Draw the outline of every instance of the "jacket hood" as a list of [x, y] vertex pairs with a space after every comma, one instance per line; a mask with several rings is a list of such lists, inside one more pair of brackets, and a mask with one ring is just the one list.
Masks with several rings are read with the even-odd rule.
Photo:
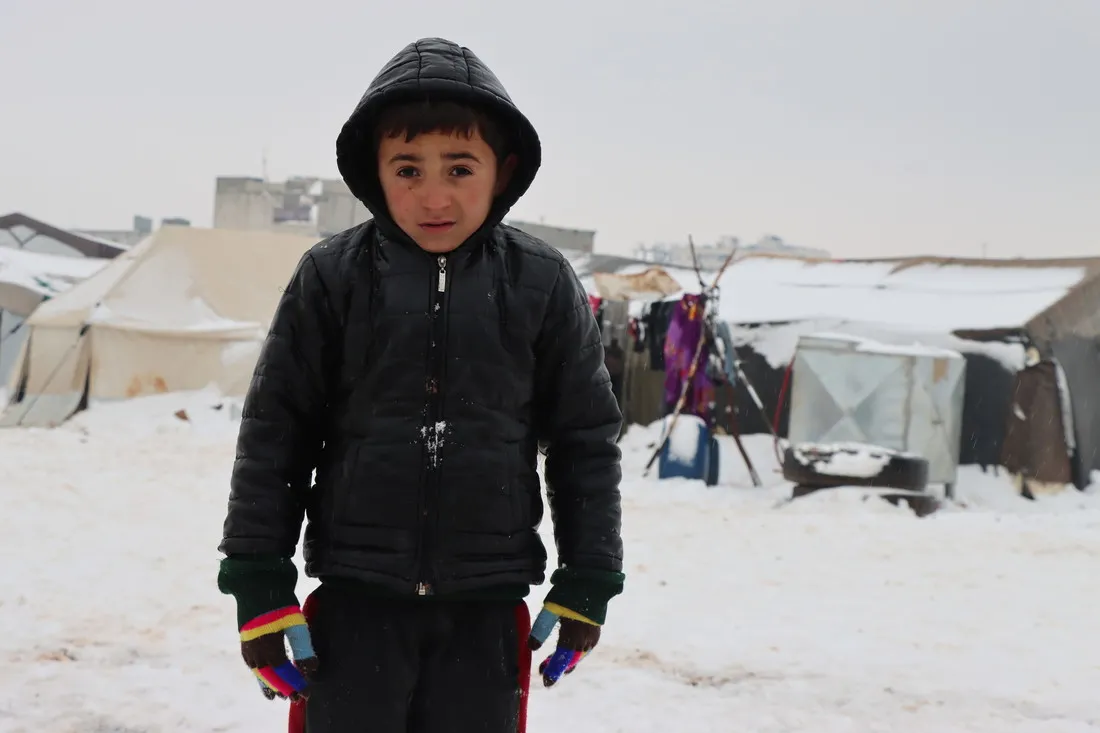
[[499, 224], [510, 209], [529, 188], [541, 164], [541, 145], [535, 128], [513, 103], [502, 84], [488, 67], [467, 48], [442, 38], [427, 38], [413, 42], [400, 51], [384, 66], [371, 83], [342, 129], [337, 140], [337, 162], [341, 175], [352, 192], [371, 212], [376, 222], [390, 236], [401, 236], [387, 210], [378, 178], [374, 131], [380, 112], [389, 105], [428, 98], [476, 104], [498, 120], [519, 160], [507, 188], [497, 197], [485, 223], [474, 236], [481, 234]]

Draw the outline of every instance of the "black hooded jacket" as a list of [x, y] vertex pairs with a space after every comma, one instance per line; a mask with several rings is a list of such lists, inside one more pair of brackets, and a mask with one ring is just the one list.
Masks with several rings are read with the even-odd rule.
[[[294, 555], [304, 513], [308, 520], [303, 548], [308, 576], [355, 578], [401, 593], [443, 595], [502, 585], [541, 583], [547, 555], [536, 531], [543, 513], [536, 463], [539, 442], [547, 445], [547, 492], [561, 565], [588, 570], [621, 572], [619, 413], [606, 370], [598, 329], [579, 280], [564, 257], [548, 245], [500, 222], [531, 183], [541, 162], [538, 136], [493, 74], [468, 50], [438, 38], [411, 43], [380, 71], [339, 135], [336, 155], [343, 178], [375, 218], [318, 244], [303, 257], [279, 304], [245, 401], [221, 550], [228, 555]], [[482, 227], [456, 251], [438, 257], [421, 250], [389, 218], [376, 173], [373, 124], [383, 105], [424, 97], [474, 102], [491, 110], [511, 135], [519, 166]]]

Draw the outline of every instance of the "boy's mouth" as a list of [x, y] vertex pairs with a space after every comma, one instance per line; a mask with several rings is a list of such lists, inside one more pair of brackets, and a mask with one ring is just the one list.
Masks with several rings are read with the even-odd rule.
[[454, 226], [456, 222], [450, 221], [437, 221], [435, 222], [424, 222], [420, 223], [420, 227], [424, 230], [430, 232], [443, 232], [448, 230]]

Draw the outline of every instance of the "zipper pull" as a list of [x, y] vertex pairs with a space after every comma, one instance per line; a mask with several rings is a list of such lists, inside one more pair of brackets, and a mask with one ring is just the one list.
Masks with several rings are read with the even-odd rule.
[[446, 267], [447, 261], [445, 256], [439, 256], [437, 261], [439, 266], [438, 283], [437, 291], [441, 293], [445, 291], [446, 285]]

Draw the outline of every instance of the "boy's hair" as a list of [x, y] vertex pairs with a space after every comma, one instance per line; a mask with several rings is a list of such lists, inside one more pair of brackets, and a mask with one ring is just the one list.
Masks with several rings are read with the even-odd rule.
[[477, 132], [492, 149], [500, 164], [510, 152], [510, 146], [498, 122], [486, 112], [473, 106], [457, 102], [426, 99], [421, 101], [397, 104], [385, 109], [380, 113], [374, 130], [376, 151], [383, 138], [397, 138], [404, 135], [405, 141], [409, 142], [419, 135], [430, 133], [457, 134], [470, 139]]

